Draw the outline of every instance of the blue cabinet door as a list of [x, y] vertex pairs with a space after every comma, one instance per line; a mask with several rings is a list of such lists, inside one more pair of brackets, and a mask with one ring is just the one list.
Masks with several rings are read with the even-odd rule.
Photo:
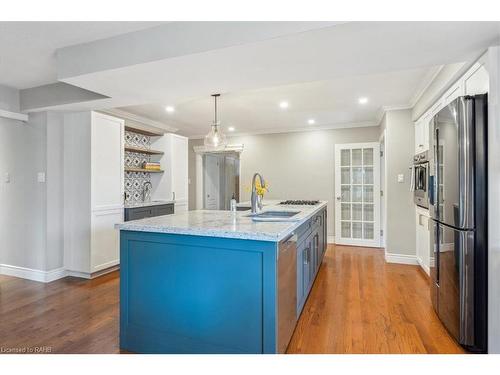
[[302, 310], [305, 300], [304, 277], [304, 270], [303, 266], [305, 258], [306, 241], [302, 238], [299, 238], [300, 242], [298, 243], [297, 250], [297, 316], [299, 316]]
[[297, 249], [297, 316], [299, 316], [302, 310], [313, 284], [318, 270], [321, 264], [326, 246], [326, 233], [325, 228], [326, 208], [312, 217], [309, 221], [300, 227], [296, 232], [299, 235]]

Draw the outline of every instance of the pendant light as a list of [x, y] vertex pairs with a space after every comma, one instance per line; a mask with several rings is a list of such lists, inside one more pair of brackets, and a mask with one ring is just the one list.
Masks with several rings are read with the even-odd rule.
[[211, 124], [211, 129], [209, 133], [205, 137], [204, 142], [204, 146], [216, 148], [221, 146], [225, 146], [227, 142], [226, 137], [219, 128], [220, 124], [218, 121], [217, 104], [217, 99], [221, 94], [213, 94], [212, 97], [214, 97], [215, 111], [214, 121], [212, 125]]

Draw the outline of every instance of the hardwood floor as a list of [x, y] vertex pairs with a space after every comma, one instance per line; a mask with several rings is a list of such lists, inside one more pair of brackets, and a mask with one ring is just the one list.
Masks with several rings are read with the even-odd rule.
[[52, 353], [119, 353], [118, 339], [119, 329], [119, 274], [117, 271], [91, 280], [86, 280], [70, 277], [45, 284], [12, 277], [0, 276], [0, 348], [27, 348], [48, 347]]
[[331, 246], [328, 250], [312, 290], [304, 308], [288, 349], [290, 353], [464, 353], [463, 349], [451, 338], [434, 312], [429, 298], [429, 280], [423, 271], [417, 266], [393, 264], [385, 263], [383, 250], [366, 248], [341, 246]]
[[[463, 353], [462, 349], [453, 341], [437, 318], [430, 304], [427, 279], [416, 266], [386, 264], [381, 250], [336, 246], [330, 246], [298, 324], [288, 349], [288, 353]], [[0, 348], [4, 351], [10, 349], [37, 348], [54, 353], [119, 353], [118, 339], [119, 329], [119, 272], [114, 272], [93, 280], [67, 278], [47, 284], [34, 282], [12, 277], [0, 276]]]

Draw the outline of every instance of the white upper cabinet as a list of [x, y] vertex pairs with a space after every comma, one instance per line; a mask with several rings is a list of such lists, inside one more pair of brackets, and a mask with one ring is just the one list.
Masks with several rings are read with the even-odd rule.
[[121, 208], [123, 204], [124, 180], [124, 150], [123, 145], [124, 133], [123, 120], [110, 116], [99, 113], [92, 112], [91, 129], [91, 134], [92, 202], [92, 210], [100, 209]]
[[152, 196], [154, 200], [170, 200], [174, 201], [175, 207], [175, 213], [186, 211], [188, 207], [188, 138], [170, 133], [168, 133], [158, 139], [154, 144], [155, 149], [165, 151], [160, 161], [165, 171], [162, 175], [152, 175], [153, 189], [153, 194]]
[[188, 138], [172, 134], [172, 142], [171, 140], [172, 148], [172, 187], [175, 201], [179, 203], [183, 202], [187, 203], [188, 197]]
[[415, 153], [420, 153], [429, 149], [430, 123], [435, 115], [444, 107], [460, 96], [469, 95], [475, 95], [487, 93], [489, 89], [489, 77], [487, 71], [481, 62], [477, 62], [456, 82], [442, 95], [440, 99], [435, 102], [432, 107], [415, 122]]
[[489, 91], [489, 75], [484, 66], [480, 64], [476, 64], [470, 73], [465, 76], [464, 85], [465, 95], [473, 95], [484, 94]]
[[428, 115], [423, 115], [415, 124], [415, 154], [417, 154], [429, 150], [429, 122], [431, 117]]

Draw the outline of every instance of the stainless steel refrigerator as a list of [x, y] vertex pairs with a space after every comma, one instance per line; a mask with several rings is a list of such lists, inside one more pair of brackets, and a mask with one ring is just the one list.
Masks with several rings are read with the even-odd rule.
[[431, 296], [435, 311], [449, 332], [458, 342], [471, 351], [486, 352], [487, 348], [487, 141], [486, 137], [487, 125], [487, 95], [459, 97], [435, 115], [431, 122], [429, 197], [431, 219], [431, 262], [430, 267], [432, 283]]

